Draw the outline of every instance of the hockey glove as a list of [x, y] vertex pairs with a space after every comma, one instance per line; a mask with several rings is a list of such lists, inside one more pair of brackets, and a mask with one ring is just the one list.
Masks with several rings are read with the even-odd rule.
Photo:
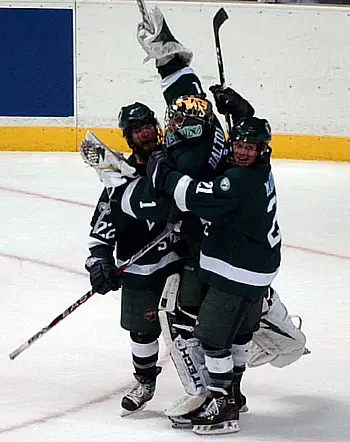
[[239, 94], [235, 91], [229, 87], [224, 89], [219, 85], [212, 85], [209, 89], [212, 93], [214, 97], [217, 109], [220, 114], [230, 114], [234, 120], [236, 118], [246, 117], [250, 117], [254, 115], [255, 111], [251, 104]]
[[121, 286], [121, 281], [119, 276], [114, 275], [114, 273], [117, 268], [113, 257], [107, 258], [100, 258], [92, 256], [87, 258], [85, 266], [90, 274], [90, 282], [93, 290], [96, 292], [104, 295], [110, 291], [118, 290]]
[[147, 166], [147, 175], [152, 184], [152, 185], [155, 190], [157, 195], [164, 193], [166, 193], [166, 181], [169, 174], [171, 172], [174, 170], [174, 166], [172, 162], [165, 155], [163, 151], [155, 151], [151, 156], [148, 161]]
[[175, 38], [170, 31], [163, 15], [159, 8], [157, 6], [149, 13], [154, 29], [154, 33], [150, 32], [147, 25], [143, 22], [138, 24], [137, 33], [137, 39], [141, 46], [148, 55], [144, 61], [145, 62], [155, 58], [157, 66], [162, 66], [169, 62], [174, 56], [176, 54], [184, 61], [187, 66], [190, 64], [193, 56], [192, 51], [186, 48], [179, 42]]

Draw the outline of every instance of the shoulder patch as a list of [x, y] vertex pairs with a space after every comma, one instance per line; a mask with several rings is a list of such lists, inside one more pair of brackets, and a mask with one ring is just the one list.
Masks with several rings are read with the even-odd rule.
[[230, 189], [231, 185], [230, 181], [228, 177], [224, 177], [224, 179], [223, 177], [220, 183], [220, 189], [223, 191], [228, 191]]

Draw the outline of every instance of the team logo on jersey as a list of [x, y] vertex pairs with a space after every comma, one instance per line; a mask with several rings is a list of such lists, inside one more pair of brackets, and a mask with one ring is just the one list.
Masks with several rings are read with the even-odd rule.
[[224, 179], [223, 177], [220, 183], [220, 189], [223, 191], [227, 191], [229, 190], [231, 186], [230, 181], [228, 177], [224, 177]]
[[149, 321], [151, 322], [155, 322], [157, 319], [157, 313], [156, 309], [149, 309], [151, 310], [146, 310], [144, 313], [144, 318]]
[[106, 214], [110, 214], [111, 212], [111, 210], [109, 206], [106, 202], [100, 202], [98, 206], [98, 209], [100, 213], [104, 212]]

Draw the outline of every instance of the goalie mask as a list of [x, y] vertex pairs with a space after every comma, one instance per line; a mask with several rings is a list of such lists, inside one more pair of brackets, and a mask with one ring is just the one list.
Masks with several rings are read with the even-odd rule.
[[267, 120], [254, 117], [245, 117], [247, 118], [242, 118], [235, 123], [230, 133], [230, 139], [232, 151], [231, 161], [238, 166], [247, 167], [256, 163], [268, 162], [270, 157], [271, 149], [268, 144], [271, 140], [271, 129]]
[[160, 150], [162, 147], [162, 135], [159, 124], [153, 111], [145, 105], [138, 102], [132, 104], [121, 108], [118, 119], [119, 121], [119, 128], [122, 129], [124, 136], [130, 148], [136, 156], [136, 159], [139, 164], [145, 164], [153, 151]]
[[165, 141], [167, 147], [173, 146], [181, 141], [194, 142], [198, 142], [203, 134], [205, 126], [211, 125], [213, 118], [213, 113], [212, 104], [204, 98], [193, 96], [183, 96], [176, 99], [175, 102], [167, 107], [165, 117]]
[[167, 107], [165, 117], [165, 146], [168, 156], [176, 164], [176, 169], [182, 173], [190, 176], [191, 178], [206, 181], [212, 180], [216, 175], [218, 166], [226, 146], [224, 134], [213, 112], [212, 104], [206, 99], [201, 96], [183, 96], [176, 99], [175, 102]]

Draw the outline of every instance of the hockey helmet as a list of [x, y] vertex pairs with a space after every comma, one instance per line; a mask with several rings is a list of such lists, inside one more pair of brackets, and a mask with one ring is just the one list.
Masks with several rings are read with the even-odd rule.
[[261, 119], [254, 117], [246, 117], [238, 120], [234, 125], [231, 131], [230, 136], [232, 142], [238, 141], [242, 141], [256, 144], [263, 143], [268, 144], [271, 140], [271, 127], [266, 119]]
[[162, 145], [163, 139], [159, 124], [153, 111], [147, 105], [137, 102], [123, 107], [122, 107], [119, 113], [118, 120], [118, 124], [130, 148], [143, 160], [147, 160], [150, 155], [153, 151], [161, 149]]
[[267, 120], [254, 117], [246, 117], [238, 120], [234, 125], [230, 132], [230, 140], [232, 148], [232, 155], [234, 163], [240, 166], [249, 166], [256, 162], [265, 162], [268, 156], [264, 154], [270, 154], [271, 150], [268, 143], [271, 141], [271, 128]]
[[221, 159], [226, 151], [226, 143], [224, 133], [215, 117], [211, 102], [202, 96], [188, 95], [177, 98], [174, 103], [168, 106], [165, 117], [165, 147], [168, 155], [178, 171], [195, 179], [203, 181], [209, 181], [215, 178], [221, 165]]

